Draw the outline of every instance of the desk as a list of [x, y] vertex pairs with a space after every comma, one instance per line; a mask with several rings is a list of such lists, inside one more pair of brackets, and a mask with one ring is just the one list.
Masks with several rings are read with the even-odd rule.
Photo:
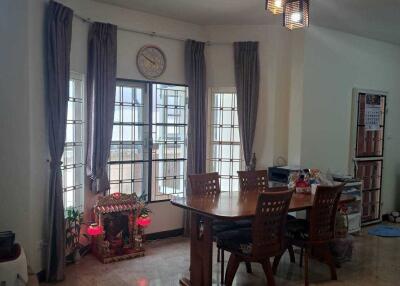
[[[182, 198], [176, 197], [170, 200], [173, 205], [190, 211], [191, 215], [190, 254], [190, 279], [184, 278], [180, 279], [180, 285], [190, 286], [208, 286], [212, 285], [212, 243], [213, 245], [212, 222], [214, 219], [225, 220], [236, 220], [254, 217], [259, 193], [258, 191], [251, 191], [246, 193], [236, 192], [231, 193], [225, 192], [212, 196], [192, 195]], [[294, 193], [290, 204], [289, 211], [309, 210], [313, 205], [314, 195]], [[352, 201], [354, 198], [346, 196], [341, 196], [341, 203]]]

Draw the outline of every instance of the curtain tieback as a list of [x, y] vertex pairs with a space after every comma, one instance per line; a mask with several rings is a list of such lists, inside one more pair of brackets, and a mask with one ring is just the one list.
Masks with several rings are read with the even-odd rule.
[[50, 167], [53, 168], [59, 167], [64, 163], [61, 161], [50, 161]]

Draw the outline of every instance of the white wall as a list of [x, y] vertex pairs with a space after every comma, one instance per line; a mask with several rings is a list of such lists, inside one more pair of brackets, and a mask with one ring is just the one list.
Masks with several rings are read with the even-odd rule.
[[30, 264], [35, 271], [41, 270], [42, 244], [44, 237], [47, 189], [48, 171], [48, 165], [46, 161], [48, 157], [46, 126], [44, 111], [44, 77], [43, 42], [44, 0], [38, 0], [34, 2], [23, 0], [10, 1], [0, 2], [0, 35], [3, 43], [10, 43], [7, 45], [1, 44], [0, 59], [0, 123], [0, 131], [2, 138], [0, 145], [0, 190], [1, 194], [0, 207], [0, 230], [10, 229], [16, 233], [16, 238], [24, 247]]
[[383, 182], [383, 213], [387, 212], [400, 207], [400, 176], [400, 153], [398, 149], [400, 141], [400, 134], [399, 130], [400, 114], [398, 110], [400, 106], [400, 47], [390, 44], [318, 27], [310, 27], [305, 34], [304, 59], [304, 78], [301, 151], [301, 165], [306, 166], [311, 166], [334, 172], [348, 173], [350, 150], [350, 134], [352, 103], [352, 91], [354, 87], [377, 90], [384, 90], [389, 92], [388, 101], [388, 111], [386, 119]]

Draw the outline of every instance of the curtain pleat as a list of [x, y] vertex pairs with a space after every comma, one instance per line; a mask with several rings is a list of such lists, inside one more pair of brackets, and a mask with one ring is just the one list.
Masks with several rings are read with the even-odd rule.
[[[187, 136], [188, 140], [187, 161], [187, 175], [193, 174], [197, 174], [206, 172], [206, 157], [207, 111], [206, 106], [207, 102], [206, 97], [206, 70], [204, 50], [205, 48], [205, 43], [192, 40], [187, 40], [185, 44], [185, 75], [189, 90], [189, 96], [188, 107], [189, 111], [188, 126], [188, 132]], [[188, 235], [189, 231], [189, 216], [186, 212], [184, 222], [185, 234]], [[191, 192], [189, 184], [187, 182], [186, 195], [190, 195]]]
[[46, 34], [46, 53], [47, 75], [46, 109], [48, 120], [48, 140], [51, 160], [50, 167], [49, 194], [49, 233], [48, 242], [49, 242], [47, 259], [46, 276], [47, 281], [59, 281], [64, 279], [65, 259], [65, 223], [64, 218], [61, 161], [65, 143], [67, 112], [69, 91], [70, 55], [71, 43], [72, 23], [73, 11], [70, 9], [56, 2], [51, 2], [48, 7], [47, 13]]
[[235, 77], [237, 92], [237, 101], [238, 115], [239, 129], [243, 152], [246, 165], [246, 169], [250, 169], [252, 156], [252, 152], [257, 116], [259, 89], [260, 74], [258, 48], [258, 42], [234, 42], [234, 55]]
[[88, 47], [87, 104], [87, 119], [88, 123], [87, 142], [86, 174], [90, 181], [90, 188], [92, 192], [105, 194], [110, 187], [107, 171], [107, 163], [110, 152], [110, 148], [112, 136], [116, 82], [117, 46], [117, 27], [114, 25], [96, 22], [92, 24], [89, 32], [88, 43]]

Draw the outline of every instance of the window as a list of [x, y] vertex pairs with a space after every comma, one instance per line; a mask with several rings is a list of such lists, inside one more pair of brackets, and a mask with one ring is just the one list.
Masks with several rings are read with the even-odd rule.
[[82, 211], [83, 209], [84, 183], [84, 152], [83, 148], [84, 136], [84, 112], [83, 79], [82, 75], [71, 72], [69, 83], [69, 94], [66, 133], [66, 139], [62, 161], [63, 191], [63, 198], [64, 208], [76, 207]]
[[120, 82], [116, 88], [113, 133], [110, 151], [109, 166], [111, 193], [119, 192], [124, 193], [135, 193], [140, 196], [147, 187], [146, 174], [149, 158], [145, 139], [148, 133], [148, 98], [146, 95], [146, 85], [126, 82]]
[[109, 166], [110, 183], [111, 187], [110, 192], [135, 193], [139, 196], [144, 193], [148, 194], [149, 200], [154, 201], [169, 199], [171, 194], [183, 196], [186, 184], [186, 144], [187, 122], [187, 86], [152, 83], [146, 83], [122, 80], [117, 82], [113, 134], [110, 153]]
[[154, 84], [152, 87], [153, 100], [152, 119], [152, 138], [153, 142], [152, 155], [152, 200], [159, 200], [168, 199], [170, 194], [179, 195], [183, 195], [186, 184], [186, 157], [187, 111], [187, 88], [183, 86], [175, 86], [159, 84]]
[[237, 171], [241, 170], [242, 156], [239, 132], [237, 109], [237, 99], [235, 89], [211, 89], [210, 112], [210, 118], [209, 163], [209, 170], [213, 172], [218, 172], [221, 177], [221, 190], [230, 192], [239, 190], [239, 183]]

